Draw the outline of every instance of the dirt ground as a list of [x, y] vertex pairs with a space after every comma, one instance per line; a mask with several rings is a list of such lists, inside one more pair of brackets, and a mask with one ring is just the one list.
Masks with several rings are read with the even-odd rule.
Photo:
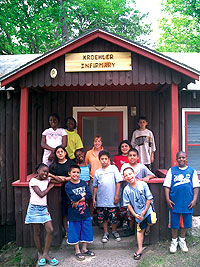
[[[179, 267], [200, 267], [200, 237], [187, 236], [186, 238], [189, 251], [188, 253], [182, 253], [179, 248], [176, 254], [170, 254], [168, 249], [169, 249], [170, 242], [168, 241], [162, 242], [152, 245], [147, 246], [142, 256], [141, 260], [137, 262], [137, 267], [174, 267], [172, 266]], [[5, 267], [31, 267], [36, 266], [35, 264], [36, 256], [36, 252], [35, 248], [30, 249], [26, 249], [16, 246], [14, 242], [10, 242], [0, 250], [0, 266]], [[110, 264], [115, 267], [119, 266], [119, 257], [118, 259], [115, 264]], [[120, 254], [115, 250], [118, 256], [118, 258]], [[136, 262], [133, 260], [134, 264]], [[128, 256], [132, 257], [131, 255]]]

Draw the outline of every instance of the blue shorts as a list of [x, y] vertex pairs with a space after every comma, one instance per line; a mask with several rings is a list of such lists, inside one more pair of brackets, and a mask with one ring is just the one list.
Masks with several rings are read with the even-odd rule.
[[25, 224], [35, 223], [36, 224], [43, 224], [47, 222], [52, 220], [47, 208], [47, 206], [34, 205], [30, 203], [29, 204], [25, 220]]
[[81, 242], [85, 242], [89, 243], [93, 242], [93, 231], [91, 218], [90, 217], [86, 219], [81, 221], [68, 221], [67, 239], [67, 243], [71, 245], [77, 244], [77, 243]]
[[168, 227], [172, 229], [187, 228], [191, 228], [192, 226], [192, 213], [177, 213], [170, 210], [169, 211], [169, 223]]
[[155, 224], [157, 220], [156, 215], [156, 214], [157, 213], [153, 212], [147, 216], [142, 222], [137, 224], [137, 231], [140, 231], [146, 229], [147, 225], [150, 224]]

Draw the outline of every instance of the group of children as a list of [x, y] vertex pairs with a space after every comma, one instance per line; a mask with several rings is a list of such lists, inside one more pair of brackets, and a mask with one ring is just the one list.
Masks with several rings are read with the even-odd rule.
[[[62, 206], [64, 210], [63, 214], [68, 222], [68, 230], [66, 224], [67, 238], [67, 243], [75, 246], [75, 256], [77, 260], [84, 260], [86, 256], [95, 256], [94, 252], [87, 249], [87, 244], [93, 241], [92, 218], [91, 208], [89, 209], [90, 204], [96, 209], [97, 213], [98, 222], [102, 224], [104, 233], [101, 241], [105, 243], [109, 241], [108, 221], [111, 225], [112, 235], [116, 241], [120, 241], [121, 237], [117, 231], [117, 218], [120, 217], [119, 206], [122, 210], [122, 214], [129, 220], [129, 232], [134, 233], [134, 220], [137, 224], [137, 240], [138, 248], [134, 255], [134, 260], [140, 260], [143, 250], [143, 242], [144, 236], [149, 234], [151, 225], [156, 223], [156, 215], [153, 204], [153, 197], [147, 183], [151, 179], [156, 176], [150, 170], [151, 164], [154, 160], [155, 143], [152, 133], [145, 133], [146, 135], [142, 135], [142, 130], [146, 130], [147, 120], [142, 117], [138, 123], [141, 133], [133, 136], [132, 141], [133, 146], [140, 148], [144, 145], [149, 157], [145, 157], [145, 161], [140, 157], [140, 153], [126, 140], [121, 142], [119, 148], [119, 155], [115, 157], [112, 165], [109, 152], [102, 149], [102, 138], [100, 144], [95, 144], [94, 138], [94, 148], [84, 159], [84, 153], [81, 148], [75, 150], [76, 164], [66, 157], [67, 153], [63, 144], [54, 149], [54, 162], [50, 167], [50, 174], [48, 166], [43, 163], [37, 168], [37, 177], [31, 179], [29, 184], [31, 195], [30, 203], [27, 212], [25, 223], [33, 223], [34, 234], [34, 238], [39, 254], [38, 265], [43, 266], [47, 263], [54, 265], [58, 265], [58, 260], [54, 258], [52, 260], [48, 254], [50, 247], [53, 229], [51, 219], [47, 209], [46, 196], [50, 189], [54, 186], [54, 182], [64, 182], [63, 193], [63, 197], [66, 198]], [[186, 166], [186, 156], [184, 152], [179, 152], [177, 155], [178, 166], [174, 167], [169, 170], [164, 183], [167, 203], [170, 209], [169, 224], [172, 230], [172, 240], [170, 248], [171, 253], [176, 252], [178, 243], [182, 251], [187, 252], [187, 247], [185, 241], [186, 228], [191, 227], [192, 209], [195, 204], [197, 199], [199, 183], [197, 173], [190, 167]], [[46, 232], [45, 247], [43, 253], [42, 250], [38, 228], [41, 223], [45, 226]], [[95, 170], [91, 180], [90, 156], [99, 161], [100, 167]], [[181, 226], [181, 231], [179, 239], [177, 238], [178, 230]], [[78, 245], [82, 242], [82, 248]], [[183, 224], [179, 225], [182, 220]]]

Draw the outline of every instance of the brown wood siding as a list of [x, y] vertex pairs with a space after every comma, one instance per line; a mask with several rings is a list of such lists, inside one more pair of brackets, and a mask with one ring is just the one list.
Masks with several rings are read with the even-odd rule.
[[[181, 83], [181, 74], [151, 60], [139, 55], [135, 53], [132, 53], [132, 62], [133, 70], [131, 71], [90, 72], [74, 73], [64, 73], [65, 56], [64, 55], [41, 67], [26, 75], [19, 80], [20, 87], [34, 87], [65, 86], [92, 86], [90, 85], [97, 86], [112, 85], [116, 86], [121, 85], [121, 86], [135, 84], [133, 85], [156, 84], [170, 84], [173, 82], [178, 84]], [[71, 52], [103, 52], [107, 51], [112, 52], [126, 52], [127, 50], [118, 46], [101, 39], [97, 39]], [[58, 70], [58, 74], [55, 79], [51, 79], [49, 73], [52, 68], [56, 68]]]
[[[41, 161], [42, 154], [42, 150], [40, 146], [42, 131], [48, 127], [48, 115], [52, 112], [58, 112], [61, 118], [61, 126], [64, 126], [65, 118], [72, 115], [72, 106], [87, 106], [98, 105], [102, 106], [106, 105], [113, 106], [121, 105], [128, 106], [128, 131], [129, 139], [131, 139], [132, 131], [137, 128], [137, 120], [139, 115], [146, 115], [149, 122], [149, 127], [154, 133], [157, 150], [155, 154], [155, 158], [154, 169], [161, 168], [166, 168], [170, 167], [170, 136], [171, 132], [170, 119], [170, 93], [168, 89], [168, 92], [161, 93], [151, 92], [117, 91], [107, 91], [103, 92], [95, 91], [75, 92], [77, 91], [67, 92], [48, 92], [41, 94], [30, 90], [29, 99], [28, 138], [28, 173], [34, 172], [36, 164]], [[18, 152], [19, 144], [19, 120], [20, 94], [11, 92], [11, 98], [8, 100], [5, 93], [1, 92], [0, 95], [0, 171], [0, 225], [10, 225], [14, 224], [16, 220], [20, 221], [18, 225], [24, 223], [25, 212], [28, 201], [21, 206], [18, 205], [18, 200], [21, 204], [29, 195], [17, 189], [16, 194], [17, 204], [14, 200], [14, 191], [10, 183], [19, 178], [18, 170], [19, 158]], [[200, 92], [196, 92], [196, 99], [193, 99], [192, 92], [183, 91], [179, 94], [180, 114], [180, 147], [181, 145], [181, 107], [191, 108], [200, 107]], [[132, 106], [136, 106], [137, 110], [137, 117], [130, 117], [130, 111]], [[19, 214], [24, 215], [21, 218], [17, 216]], [[161, 214], [158, 218], [162, 218]], [[23, 238], [24, 234], [20, 237]]]

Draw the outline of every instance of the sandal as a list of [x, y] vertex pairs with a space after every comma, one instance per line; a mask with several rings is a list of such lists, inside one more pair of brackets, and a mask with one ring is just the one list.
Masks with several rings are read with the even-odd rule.
[[78, 254], [75, 254], [76, 259], [80, 261], [81, 261], [85, 260], [85, 256], [80, 253], [76, 253]]
[[48, 259], [47, 262], [47, 263], [53, 266], [54, 266], [58, 265], [59, 261], [55, 258], [53, 258], [49, 261]]
[[38, 264], [37, 262], [38, 266], [42, 266], [46, 265], [47, 262], [45, 258], [40, 258], [42, 259], [38, 260]]
[[80, 253], [84, 256], [95, 256], [95, 253], [92, 251], [88, 250], [85, 252]]
[[135, 252], [134, 255], [134, 260], [140, 260], [140, 259], [142, 255], [142, 253], [139, 253]]

